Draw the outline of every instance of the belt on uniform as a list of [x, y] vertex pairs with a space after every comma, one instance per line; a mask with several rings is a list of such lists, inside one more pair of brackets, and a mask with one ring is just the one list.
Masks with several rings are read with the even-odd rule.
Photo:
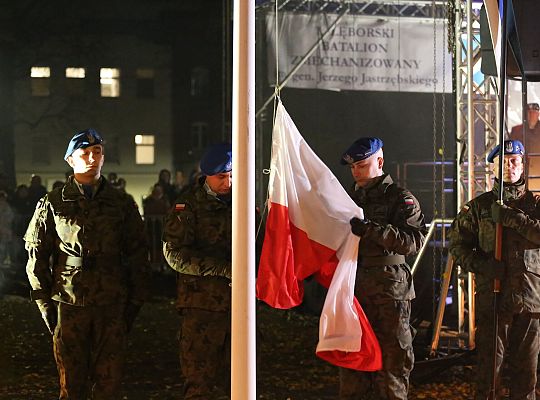
[[[59, 257], [60, 264], [63, 264], [75, 267], [82, 267], [83, 263], [83, 257], [69, 256], [65, 255], [67, 256], [61, 257], [63, 256]], [[62, 259], [65, 258], [65, 260]]]
[[120, 259], [120, 256], [117, 254], [106, 255], [92, 256], [78, 257], [80, 256], [71, 256], [61, 253], [58, 259], [58, 264], [62, 265], [66, 265], [74, 267], [82, 267], [83, 265], [90, 266], [95, 265], [97, 261], [101, 259], [111, 261], [115, 261]]
[[363, 256], [359, 257], [359, 265], [363, 267], [381, 266], [390, 265], [396, 265], [405, 263], [405, 256], [401, 255], [391, 255], [387, 256], [375, 256], [371, 257], [367, 256]]

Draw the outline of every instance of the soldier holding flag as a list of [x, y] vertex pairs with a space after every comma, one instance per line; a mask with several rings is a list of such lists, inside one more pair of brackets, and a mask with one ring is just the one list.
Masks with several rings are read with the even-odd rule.
[[[374, 137], [363, 137], [354, 142], [342, 156], [341, 164], [349, 166], [355, 182], [349, 192], [352, 198], [364, 211], [364, 219], [354, 218], [350, 220], [352, 233], [360, 237], [355, 293], [372, 326], [381, 347], [383, 364], [382, 370], [372, 373], [355, 371], [344, 368], [340, 368], [340, 399], [364, 399], [371, 398], [393, 400], [406, 400], [408, 395], [409, 376], [414, 364], [414, 357], [412, 344], [414, 333], [410, 324], [411, 300], [415, 297], [412, 275], [404, 257], [416, 253], [424, 243], [426, 231], [423, 214], [417, 200], [410, 191], [397, 186], [389, 175], [383, 172], [384, 159], [382, 139]], [[373, 393], [374, 397], [366, 397]]]
[[[477, 346], [476, 399], [485, 399], [489, 396], [494, 352], [496, 352], [495, 374], [496, 390], [500, 392], [500, 379], [503, 361], [506, 357], [510, 376], [510, 397], [516, 399], [535, 399], [536, 370], [540, 344], [539, 338], [540, 292], [540, 198], [527, 189], [523, 175], [525, 151], [523, 144], [517, 140], [505, 140], [504, 145], [504, 171], [499, 175], [498, 162], [494, 164], [495, 176], [503, 176], [503, 205], [498, 203], [500, 182], [496, 179], [492, 190], [481, 195], [466, 203], [458, 214], [451, 227], [449, 252], [465, 271], [476, 273], [476, 294]], [[494, 256], [496, 229], [497, 222], [503, 225], [502, 260], [498, 261]], [[492, 284], [495, 279], [500, 280], [501, 286], [496, 312], [499, 323], [495, 324]], [[494, 163], [501, 149], [497, 146], [488, 155], [487, 162]], [[497, 325], [497, 348], [494, 350], [493, 329]]]

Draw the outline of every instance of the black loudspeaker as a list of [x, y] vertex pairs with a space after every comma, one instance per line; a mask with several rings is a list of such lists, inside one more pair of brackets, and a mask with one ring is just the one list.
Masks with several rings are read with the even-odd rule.
[[[536, 0], [509, 0], [509, 6], [513, 8], [513, 13], [509, 12], [510, 19], [513, 15], [515, 22], [515, 29], [508, 29], [509, 40], [514, 48], [518, 47], [515, 52], [508, 45], [507, 50], [507, 77], [520, 77], [521, 75], [516, 58], [521, 58], [523, 64], [524, 74], [528, 81], [540, 81], [540, 1]], [[481, 63], [481, 70], [484, 74], [496, 76], [497, 74], [494, 55], [486, 12], [482, 5], [480, 17], [480, 32], [481, 54], [482, 58]]]
[[536, 0], [513, 0], [513, 6], [517, 31], [521, 52], [525, 75], [528, 81], [540, 81], [540, 1]]

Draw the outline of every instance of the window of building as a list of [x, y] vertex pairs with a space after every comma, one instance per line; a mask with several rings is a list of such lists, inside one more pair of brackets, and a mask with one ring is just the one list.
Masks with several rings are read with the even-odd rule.
[[192, 148], [198, 149], [202, 149], [207, 146], [206, 139], [208, 128], [208, 123], [203, 121], [196, 121], [191, 123], [190, 132]]
[[210, 80], [210, 76], [208, 68], [196, 67], [191, 70], [191, 83], [190, 92], [191, 96], [196, 97], [204, 97], [208, 95]]
[[135, 144], [136, 148], [135, 155], [135, 160], [136, 164], [154, 164], [155, 156], [155, 136], [147, 134], [140, 134], [135, 136]]
[[120, 97], [120, 69], [116, 68], [100, 68], [100, 74], [101, 96], [104, 97]]
[[85, 68], [79, 67], [67, 67], [65, 73], [67, 80], [66, 82], [68, 94], [74, 96], [81, 96], [84, 92], [85, 72]]
[[85, 68], [79, 67], [70, 67], [66, 68], [66, 78], [80, 79], [84, 79], [85, 77]]
[[50, 95], [50, 78], [51, 74], [50, 67], [35, 66], [31, 68], [31, 74], [30, 72], [31, 80], [31, 90], [32, 96], [44, 97]]
[[136, 70], [137, 88], [137, 97], [142, 98], [154, 98], [154, 70], [149, 68], [140, 68]]

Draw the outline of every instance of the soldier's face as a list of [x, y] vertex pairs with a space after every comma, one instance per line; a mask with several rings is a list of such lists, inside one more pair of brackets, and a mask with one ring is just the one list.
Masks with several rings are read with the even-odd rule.
[[[523, 159], [521, 155], [504, 155], [504, 162], [503, 181], [506, 183], [516, 183], [520, 179], [522, 175], [524, 170]], [[494, 161], [494, 173], [497, 178], [499, 175], [499, 169], [498, 156]]]
[[206, 182], [212, 191], [218, 194], [223, 195], [230, 193], [232, 186], [232, 172], [225, 172], [214, 175], [206, 177]]
[[68, 163], [73, 169], [74, 174], [80, 174], [92, 177], [99, 178], [104, 159], [103, 148], [101, 144], [75, 150], [72, 155], [68, 159]]
[[529, 109], [528, 112], [528, 116], [527, 121], [530, 122], [536, 122], [539, 120], [540, 112], [540, 111], [532, 109]]
[[384, 160], [381, 152], [377, 152], [371, 156], [366, 159], [350, 164], [351, 172], [353, 177], [355, 181], [358, 186], [364, 186], [375, 177], [381, 176], [383, 172], [382, 167], [383, 169]]

